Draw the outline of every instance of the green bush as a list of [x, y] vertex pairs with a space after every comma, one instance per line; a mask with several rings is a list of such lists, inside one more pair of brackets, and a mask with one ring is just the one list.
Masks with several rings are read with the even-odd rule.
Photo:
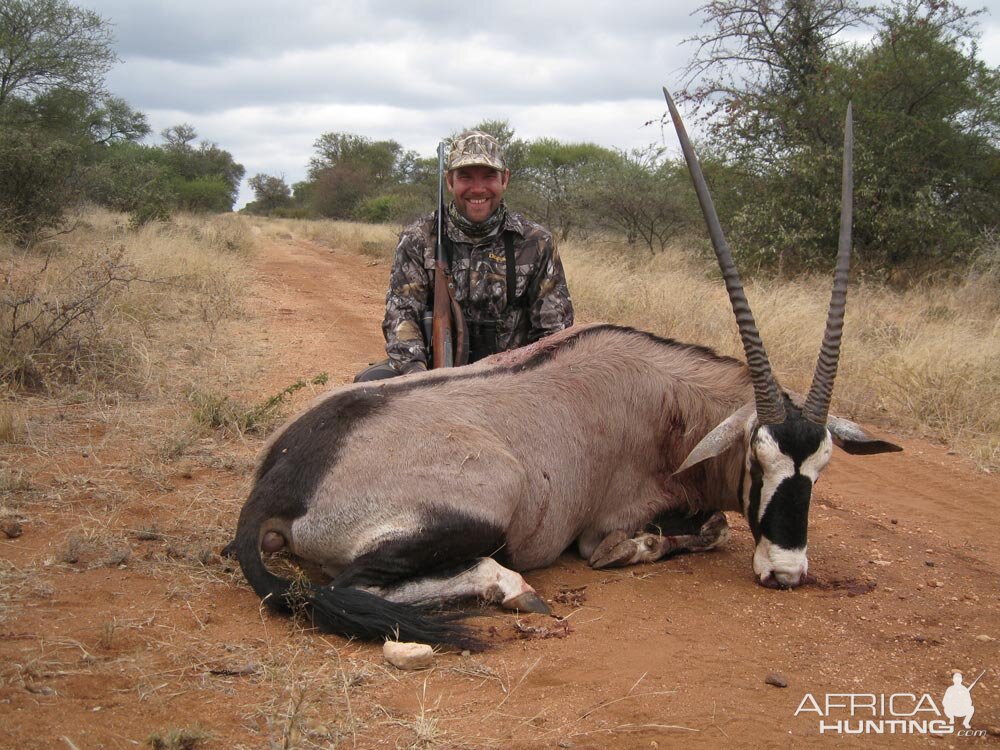
[[56, 228], [62, 223], [63, 213], [77, 196], [81, 148], [78, 144], [57, 138], [36, 127], [12, 128], [0, 126], [0, 230], [10, 236], [18, 245], [27, 246], [46, 230]]
[[307, 208], [301, 207], [279, 207], [273, 211], [271, 215], [278, 218], [295, 219], [307, 219], [312, 218], [312, 214]]
[[358, 219], [372, 223], [385, 223], [389, 221], [392, 214], [393, 205], [395, 200], [394, 196], [380, 195], [365, 200], [360, 203], [356, 212]]
[[170, 188], [175, 196], [178, 207], [182, 209], [197, 212], [226, 212], [231, 210], [231, 188], [227, 181], [221, 176], [204, 176], [191, 179], [175, 177], [170, 180]]

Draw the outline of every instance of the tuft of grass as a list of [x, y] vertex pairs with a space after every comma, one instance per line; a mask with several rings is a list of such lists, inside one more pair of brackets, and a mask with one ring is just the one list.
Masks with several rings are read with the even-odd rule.
[[25, 429], [24, 423], [20, 413], [12, 403], [0, 402], [0, 443], [12, 444], [20, 442], [24, 433]]
[[352, 708], [351, 691], [363, 681], [355, 670], [347, 668], [333, 644], [328, 642], [322, 644], [323, 659], [317, 662], [308, 655], [313, 645], [309, 640], [282, 646], [270, 646], [268, 655], [261, 665], [265, 700], [258, 704], [256, 719], [264, 721], [268, 729], [268, 746], [274, 750], [304, 750], [315, 747], [340, 747], [342, 743], [357, 746], [357, 730], [361, 725]]
[[54, 589], [44, 578], [42, 572], [34, 566], [19, 569], [14, 563], [0, 559], [0, 624], [16, 615], [23, 612], [25, 606], [13, 606], [17, 603], [30, 599], [50, 599], [54, 594]]
[[162, 732], [157, 731], [150, 734], [145, 742], [154, 750], [196, 750], [200, 743], [205, 742], [211, 739], [211, 734], [198, 727], [190, 728], [171, 728]]
[[413, 735], [414, 739], [409, 747], [424, 750], [429, 750], [440, 745], [445, 739], [445, 732], [441, 726], [438, 718], [432, 714], [440, 708], [440, 695], [432, 706], [427, 706], [427, 680], [424, 679], [421, 692], [418, 696], [419, 711], [410, 719], [394, 719], [388, 722], [408, 729]]
[[16, 493], [31, 491], [32, 485], [24, 470], [17, 469], [17, 470], [0, 467], [0, 495], [9, 496]]
[[310, 384], [317, 386], [325, 385], [329, 380], [327, 373], [321, 373], [307, 382], [301, 379], [290, 385], [256, 405], [248, 406], [233, 400], [229, 396], [193, 390], [188, 397], [193, 409], [192, 414], [194, 421], [201, 426], [213, 429], [224, 429], [233, 431], [238, 434], [255, 433], [264, 433], [280, 418], [283, 405], [292, 394]]

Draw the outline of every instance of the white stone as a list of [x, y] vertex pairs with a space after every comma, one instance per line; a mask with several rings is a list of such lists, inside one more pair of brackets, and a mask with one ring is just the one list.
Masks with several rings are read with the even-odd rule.
[[383, 647], [384, 658], [391, 664], [399, 669], [412, 670], [425, 669], [431, 667], [433, 660], [433, 650], [430, 645], [410, 642], [386, 641]]

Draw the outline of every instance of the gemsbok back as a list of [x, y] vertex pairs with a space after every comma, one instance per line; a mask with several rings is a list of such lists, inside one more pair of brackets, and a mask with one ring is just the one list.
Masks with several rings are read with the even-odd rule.
[[[572, 546], [596, 568], [653, 561], [679, 550], [709, 550], [729, 535], [724, 510], [744, 513], [756, 543], [752, 564], [757, 582], [768, 587], [796, 587], [806, 579], [808, 514], [812, 487], [837, 444], [850, 453], [870, 454], [902, 449], [867, 435], [857, 424], [828, 414], [838, 360], [846, 301], [852, 218], [852, 123], [850, 107], [846, 118], [840, 239], [830, 311], [812, 386], [804, 400], [778, 387], [704, 180], [674, 103], [664, 90], [725, 280], [744, 347], [747, 364], [704, 348], [613, 325], [577, 326], [518, 350], [497, 355], [469, 366], [343, 387], [322, 396], [274, 435], [265, 449], [232, 546], [250, 586], [275, 610], [307, 612], [316, 626], [333, 633], [375, 639], [390, 637], [468, 647], [478, 645], [474, 633], [451, 618], [429, 612], [427, 606], [470, 596], [522, 611], [548, 612], [547, 606], [518, 572], [546, 566]], [[321, 574], [325, 583], [294, 582], [268, 571], [261, 555], [283, 549]]]

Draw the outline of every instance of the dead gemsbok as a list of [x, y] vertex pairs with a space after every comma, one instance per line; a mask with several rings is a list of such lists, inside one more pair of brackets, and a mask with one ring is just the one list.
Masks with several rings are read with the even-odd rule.
[[[240, 518], [233, 548], [250, 586], [273, 608], [287, 612], [302, 606], [320, 628], [344, 635], [470, 645], [475, 636], [453, 620], [430, 614], [425, 605], [474, 596], [511, 609], [547, 612], [547, 607], [518, 572], [546, 566], [572, 545], [594, 568], [652, 561], [680, 549], [706, 550], [723, 542], [729, 532], [722, 511], [739, 510], [747, 517], [756, 543], [752, 564], [757, 581], [768, 587], [795, 587], [806, 576], [808, 508], [813, 484], [829, 460], [834, 442], [853, 454], [900, 450], [897, 446], [869, 437], [857, 424], [828, 415], [845, 309], [851, 230], [851, 114], [846, 121], [841, 237], [830, 312], [813, 383], [805, 400], [778, 388], [697, 162], [670, 95], [666, 96], [710, 231], [742, 337], [748, 365], [704, 348], [609, 324], [573, 328], [529, 346], [458, 369], [440, 370], [333, 390], [277, 432], [265, 450]], [[261, 553], [284, 549], [330, 578], [326, 585], [292, 583], [266, 569]]]

